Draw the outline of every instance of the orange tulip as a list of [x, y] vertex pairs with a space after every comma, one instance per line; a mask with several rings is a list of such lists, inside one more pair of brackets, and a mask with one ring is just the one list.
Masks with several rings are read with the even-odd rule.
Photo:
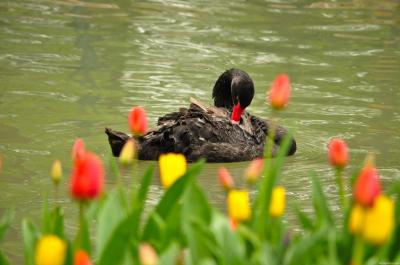
[[75, 161], [78, 157], [83, 156], [83, 155], [85, 152], [85, 147], [84, 143], [82, 139], [79, 138], [75, 140], [72, 150], [72, 160]]
[[74, 255], [74, 265], [92, 265], [90, 258], [86, 252], [87, 251], [81, 250], [77, 250]]
[[378, 173], [375, 167], [371, 166], [365, 166], [361, 171], [355, 183], [353, 191], [356, 202], [365, 207], [371, 207], [374, 202], [376, 197], [380, 194], [381, 190], [381, 185], [380, 185]]
[[142, 107], [133, 107], [130, 112], [129, 114], [128, 121], [129, 127], [131, 131], [134, 135], [142, 135], [146, 133], [147, 129], [147, 117], [145, 111]]
[[72, 174], [71, 179], [70, 187], [72, 196], [77, 199], [85, 200], [86, 199], [92, 199], [99, 196], [103, 189], [104, 175], [104, 171], [102, 162], [98, 156], [90, 152], [85, 152], [84, 155], [78, 157], [75, 163]]
[[221, 185], [224, 189], [228, 191], [229, 190], [233, 188], [234, 184], [234, 182], [228, 170], [224, 167], [220, 167], [218, 171], [218, 173], [219, 181]]
[[229, 224], [232, 231], [233, 229], [233, 231], [237, 229], [239, 224], [238, 221], [234, 220], [236, 219], [230, 218], [229, 219]]
[[259, 177], [261, 175], [264, 164], [264, 160], [260, 158], [254, 159], [256, 160], [251, 161], [247, 168], [245, 172], [245, 177], [247, 182], [250, 183], [255, 183]]
[[346, 143], [346, 142], [341, 139], [332, 139], [328, 145], [328, 157], [330, 162], [332, 166], [339, 168], [342, 168], [346, 166], [348, 161], [348, 149]]
[[290, 82], [289, 78], [287, 74], [279, 74], [275, 79], [272, 84], [269, 93], [269, 100], [272, 107], [272, 108], [277, 109], [281, 109], [283, 108], [288, 104], [290, 96]]
[[141, 243], [139, 247], [139, 252], [140, 264], [145, 265], [157, 265], [158, 263], [158, 258], [157, 254], [154, 249], [150, 244], [146, 243]]

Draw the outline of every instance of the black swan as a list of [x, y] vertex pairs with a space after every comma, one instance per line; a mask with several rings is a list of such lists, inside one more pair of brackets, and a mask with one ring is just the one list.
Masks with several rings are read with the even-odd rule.
[[[220, 75], [213, 88], [214, 107], [207, 107], [197, 100], [192, 98], [189, 108], [182, 108], [177, 112], [170, 113], [158, 119], [157, 127], [149, 131], [145, 135], [134, 138], [138, 144], [138, 158], [142, 160], [157, 160], [160, 154], [170, 152], [183, 153], [189, 162], [204, 158], [209, 162], [234, 162], [251, 160], [263, 156], [264, 144], [272, 124], [267, 120], [261, 119], [246, 112], [244, 110], [251, 102], [254, 95], [254, 87], [253, 82], [247, 73], [238, 69], [230, 69]], [[121, 150], [126, 141], [131, 137], [126, 134], [107, 128], [105, 130], [114, 156], [119, 156]], [[283, 138], [287, 133], [286, 129], [276, 124], [275, 131], [273, 155], [275, 155]], [[296, 142], [292, 137], [292, 142], [286, 155], [293, 155], [296, 151]]]

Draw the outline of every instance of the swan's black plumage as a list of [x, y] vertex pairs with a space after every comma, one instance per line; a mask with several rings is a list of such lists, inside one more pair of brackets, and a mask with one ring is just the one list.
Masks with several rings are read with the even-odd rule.
[[[239, 101], [241, 106], [248, 107], [254, 94], [254, 85], [248, 74], [241, 70], [235, 69], [230, 69], [221, 74], [214, 86], [213, 95], [215, 107], [204, 107], [200, 102], [193, 100], [189, 108], [183, 108], [176, 112], [167, 114], [159, 119], [156, 127], [143, 136], [135, 138], [138, 144], [138, 155], [141, 160], [157, 160], [160, 154], [171, 152], [183, 153], [189, 162], [204, 158], [209, 162], [228, 162], [252, 160], [263, 155], [264, 144], [267, 137], [270, 133], [271, 125], [269, 121], [261, 119], [246, 112], [243, 113], [239, 124], [231, 122], [230, 115], [233, 106]], [[105, 131], [108, 137], [114, 156], [118, 156], [124, 144], [130, 137], [123, 133], [107, 128]], [[282, 138], [288, 133], [282, 126], [275, 126], [273, 155], [278, 151]], [[296, 150], [296, 142], [292, 138], [292, 143], [288, 151], [288, 155], [294, 154]]]

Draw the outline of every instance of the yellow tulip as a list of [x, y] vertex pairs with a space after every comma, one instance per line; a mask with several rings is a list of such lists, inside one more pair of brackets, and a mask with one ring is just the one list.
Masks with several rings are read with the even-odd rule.
[[169, 153], [168, 154], [164, 154], [160, 155], [159, 160], [160, 175], [161, 181], [163, 185], [166, 189], [170, 187], [174, 182], [185, 174], [187, 165], [185, 156], [181, 154]]
[[119, 158], [120, 163], [127, 166], [131, 164], [133, 161], [135, 154], [135, 142], [131, 139], [129, 139], [124, 145], [121, 151]]
[[392, 199], [384, 195], [381, 195], [377, 197], [375, 202], [372, 208], [367, 209], [365, 216], [362, 234], [362, 237], [367, 241], [373, 244], [379, 245], [385, 243], [390, 237], [392, 233], [394, 226], [394, 203]]
[[227, 202], [228, 214], [233, 220], [238, 221], [245, 221], [249, 219], [251, 215], [251, 210], [250, 205], [249, 194], [248, 190], [230, 190], [228, 194]]
[[56, 236], [52, 235], [44, 235], [38, 242], [36, 246], [35, 259], [36, 265], [60, 265], [64, 264], [66, 254], [66, 250], [67, 246], [65, 242]]
[[359, 204], [355, 204], [352, 208], [351, 210], [350, 217], [349, 221], [348, 226], [349, 231], [353, 234], [359, 234], [362, 230], [363, 225], [365, 217], [365, 212], [364, 208], [360, 205]]
[[51, 171], [51, 176], [53, 181], [55, 185], [58, 185], [62, 177], [62, 166], [60, 160], [55, 160], [53, 163]]
[[269, 210], [270, 215], [274, 217], [279, 217], [283, 215], [285, 208], [285, 191], [284, 187], [280, 186], [276, 186], [273, 190], [272, 193], [270, 205]]

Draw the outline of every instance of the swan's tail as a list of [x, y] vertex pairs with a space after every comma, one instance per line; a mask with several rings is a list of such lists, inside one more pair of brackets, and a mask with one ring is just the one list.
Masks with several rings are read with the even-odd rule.
[[116, 157], [118, 157], [119, 156], [122, 149], [127, 140], [131, 137], [126, 134], [121, 132], [115, 131], [110, 128], [105, 128], [105, 132], [108, 136], [108, 140], [112, 150], [113, 155]]

